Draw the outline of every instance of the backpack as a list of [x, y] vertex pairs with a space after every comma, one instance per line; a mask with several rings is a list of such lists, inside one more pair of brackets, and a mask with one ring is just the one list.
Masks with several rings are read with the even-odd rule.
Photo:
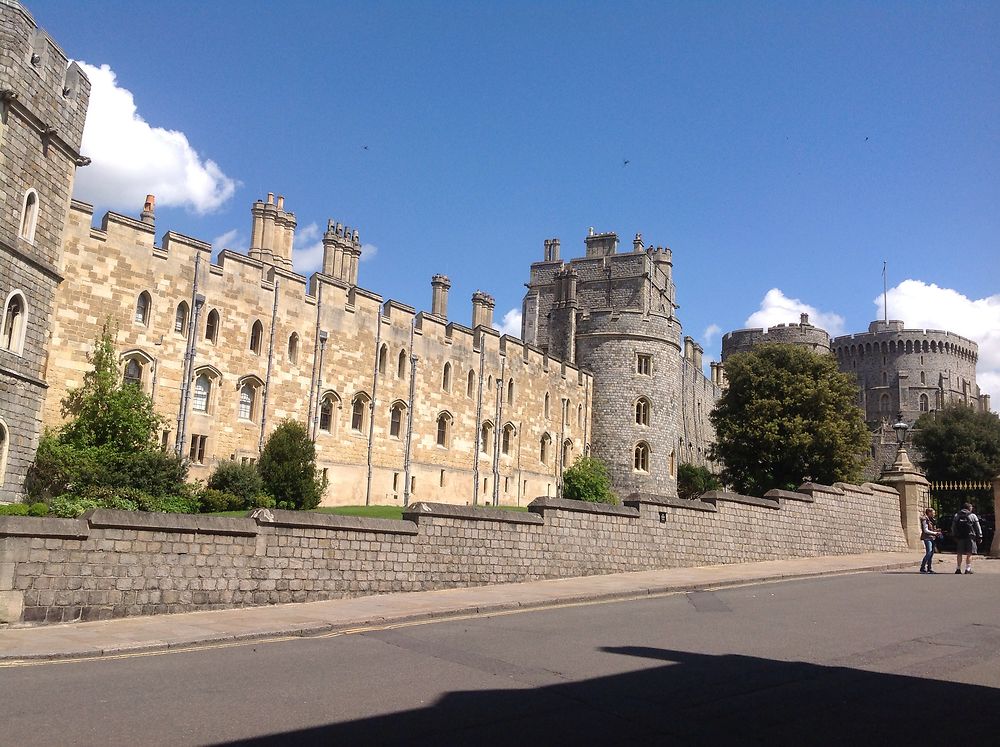
[[956, 515], [955, 522], [955, 537], [958, 539], [968, 539], [972, 536], [974, 532], [969, 512], [963, 510]]

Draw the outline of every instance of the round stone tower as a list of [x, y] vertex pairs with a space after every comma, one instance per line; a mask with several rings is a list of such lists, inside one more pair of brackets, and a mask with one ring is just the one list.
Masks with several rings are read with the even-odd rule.
[[721, 356], [723, 363], [733, 354], [751, 351], [757, 345], [768, 343], [778, 343], [798, 346], [819, 353], [829, 353], [831, 349], [830, 337], [826, 331], [809, 323], [809, 315], [802, 313], [798, 324], [782, 324], [763, 329], [759, 328], [735, 330], [723, 336]]

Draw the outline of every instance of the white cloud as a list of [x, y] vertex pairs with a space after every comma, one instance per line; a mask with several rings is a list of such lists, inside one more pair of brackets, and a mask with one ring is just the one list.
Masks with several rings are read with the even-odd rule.
[[245, 241], [237, 229], [232, 229], [215, 238], [211, 242], [214, 250], [217, 251], [224, 249], [231, 249], [235, 251], [241, 251], [246, 248]]
[[[979, 346], [979, 359], [977, 365], [977, 383], [994, 401], [1000, 399], [1000, 294], [980, 299], [971, 299], [957, 291], [918, 280], [908, 279], [888, 291], [888, 306], [891, 318], [902, 320], [907, 328], [946, 330], [976, 341]], [[883, 299], [880, 294], [873, 302], [878, 311], [878, 318], [883, 318]]]
[[372, 244], [367, 243], [362, 245], [361, 251], [360, 262], [365, 262], [374, 258], [378, 252], [378, 247]]
[[719, 325], [712, 323], [704, 331], [702, 337], [703, 344], [706, 348], [711, 346], [715, 338], [721, 333], [721, 329]]
[[503, 334], [521, 338], [522, 314], [520, 310], [515, 307], [506, 312], [500, 325], [494, 324], [493, 326]]
[[[301, 274], [307, 275], [321, 270], [323, 258], [322, 232], [318, 223], [312, 222], [297, 230], [293, 246], [293, 263], [295, 270]], [[372, 244], [362, 244], [360, 262], [369, 261], [377, 255], [378, 247]]]
[[824, 312], [797, 299], [787, 297], [779, 288], [772, 288], [765, 295], [760, 305], [760, 309], [752, 314], [745, 322], [745, 326], [751, 328], [766, 328], [780, 324], [799, 323], [801, 313], [809, 314], [809, 323], [825, 330], [833, 337], [844, 333], [845, 319], [834, 312]]
[[99, 205], [130, 212], [139, 211], [146, 193], [154, 194], [160, 206], [183, 206], [199, 214], [211, 213], [228, 201], [234, 193], [238, 183], [225, 174], [214, 161], [200, 157], [182, 132], [152, 126], [139, 116], [132, 92], [117, 85], [115, 74], [107, 64], [98, 67], [79, 61], [92, 84], [87, 120], [83, 135], [82, 152], [93, 160], [90, 165], [77, 171], [75, 193], [79, 198]]

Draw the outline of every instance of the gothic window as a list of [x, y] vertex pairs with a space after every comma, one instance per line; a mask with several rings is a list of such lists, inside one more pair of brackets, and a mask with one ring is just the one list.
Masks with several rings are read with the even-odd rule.
[[650, 452], [649, 446], [644, 442], [640, 442], [635, 446], [634, 453], [634, 471], [648, 473], [649, 472]]
[[513, 378], [508, 380], [507, 391], [507, 402], [509, 405], [513, 405], [514, 397], [514, 382]]
[[142, 364], [139, 359], [132, 357], [126, 361], [123, 378], [123, 385], [129, 385], [142, 386], [143, 368]]
[[26, 303], [22, 294], [18, 292], [13, 292], [8, 297], [5, 307], [0, 333], [0, 346], [12, 353], [20, 355], [22, 351], [26, 328]]
[[887, 373], [883, 371], [881, 375], [882, 385], [885, 386], [887, 385]]
[[513, 424], [508, 423], [503, 426], [501, 445], [501, 450], [504, 455], [510, 455], [512, 451], [512, 444], [515, 431]]
[[202, 373], [197, 376], [195, 383], [193, 398], [193, 411], [201, 413], [208, 413], [212, 384], [210, 376], [206, 373]]
[[38, 212], [38, 195], [34, 189], [29, 189], [25, 194], [23, 203], [19, 234], [20, 238], [33, 243], [37, 224]]
[[5, 423], [0, 419], [0, 488], [4, 486], [6, 471], [7, 457], [10, 438]]
[[437, 419], [437, 427], [436, 442], [437, 446], [447, 448], [450, 443], [450, 435], [452, 419], [451, 415], [445, 412], [440, 414]]
[[880, 397], [879, 402], [879, 413], [888, 413], [892, 410], [890, 404], [891, 404], [889, 395], [887, 393], [883, 393]]
[[389, 435], [393, 438], [400, 438], [404, 413], [407, 407], [401, 402], [395, 402], [390, 409], [390, 420]]
[[378, 374], [382, 376], [386, 375], [387, 370], [388, 346], [384, 344], [380, 347], [377, 364], [378, 370]]
[[583, 425], [583, 407], [582, 403], [578, 404], [577, 413], [577, 427], [582, 429]]
[[450, 392], [451, 388], [451, 378], [452, 368], [450, 362], [446, 362], [442, 374], [442, 389], [446, 392]]
[[220, 323], [220, 319], [218, 311], [212, 308], [207, 317], [205, 335], [205, 339], [213, 345], [217, 343]]
[[182, 301], [178, 305], [176, 309], [174, 325], [174, 332], [182, 336], [186, 337], [189, 311], [187, 302]]
[[406, 376], [407, 358], [405, 349], [400, 351], [397, 364], [397, 378], [402, 379]]
[[649, 400], [644, 397], [637, 399], [635, 406], [635, 420], [636, 424], [646, 426], [650, 425], [650, 412], [651, 406]]
[[543, 417], [546, 419], [550, 419], [550, 395], [546, 392], [544, 396], [543, 407]]
[[920, 383], [925, 385], [926, 381], [925, 372], [921, 370], [920, 375]]
[[929, 399], [927, 394], [922, 393], [919, 398], [919, 408], [921, 412], [928, 412], [929, 408]]
[[468, 374], [467, 381], [467, 397], [471, 398], [474, 396], [475, 384], [475, 374], [474, 370], [470, 370]]
[[244, 420], [255, 421], [257, 413], [257, 405], [261, 386], [259, 382], [255, 380], [246, 380], [239, 388], [239, 418]]
[[493, 424], [488, 421], [482, 424], [480, 432], [480, 452], [483, 454], [487, 454], [491, 453], [492, 444]]
[[562, 465], [565, 470], [572, 460], [573, 450], [573, 444], [571, 440], [567, 439], [563, 444], [562, 453]]
[[369, 399], [365, 393], [358, 393], [352, 401], [352, 408], [351, 427], [354, 432], [359, 433], [363, 433], [367, 422], [367, 415]]
[[542, 464], [548, 464], [550, 456], [551, 438], [547, 433], [541, 436], [539, 457]]
[[249, 350], [253, 353], [259, 355], [261, 351], [263, 332], [263, 325], [259, 320], [255, 320], [252, 326], [249, 345]]
[[288, 340], [288, 358], [290, 362], [294, 364], [298, 362], [299, 346], [299, 337], [297, 333], [293, 331]]
[[652, 356], [648, 354], [637, 353], [636, 360], [636, 371], [638, 374], [647, 376], [651, 375], [652, 361]]
[[149, 326], [151, 306], [151, 298], [149, 292], [142, 291], [137, 298], [134, 317], [135, 322], [144, 326]]
[[336, 394], [332, 392], [328, 392], [322, 397], [320, 402], [319, 423], [319, 430], [325, 433], [334, 433], [336, 421], [334, 417], [334, 410], [339, 407], [339, 400]]

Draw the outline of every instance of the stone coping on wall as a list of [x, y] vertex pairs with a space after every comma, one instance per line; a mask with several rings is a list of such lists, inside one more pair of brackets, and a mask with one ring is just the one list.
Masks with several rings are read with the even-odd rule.
[[529, 511], [538, 514], [539, 523], [542, 521], [542, 516], [546, 510], [557, 510], [613, 516], [622, 516], [636, 519], [639, 515], [637, 507], [621, 506], [577, 500], [565, 499], [550, 497], [538, 497], [528, 505]]
[[778, 489], [772, 489], [765, 493], [764, 497], [780, 501], [783, 500], [788, 500], [811, 503], [815, 502], [815, 498], [810, 494], [803, 493]]
[[888, 486], [872, 483], [865, 483], [862, 487], [870, 489], [873, 494], [880, 493], [885, 495], [898, 497], [899, 494], [897, 490]]
[[708, 491], [700, 496], [700, 501], [717, 505], [719, 501], [723, 501], [763, 507], [771, 509], [780, 509], [780, 503], [777, 499], [768, 497], [760, 498], [724, 491], [712, 490], [714, 491]]
[[372, 532], [405, 535], [415, 535], [419, 532], [417, 526], [413, 521], [328, 514], [290, 510], [264, 509], [251, 512], [254, 520], [261, 526], [268, 525], [292, 528], [302, 528], [338, 531]]
[[[517, 512], [503, 509], [454, 505], [450, 504], [423, 502], [419, 502], [410, 505], [404, 511], [404, 520], [419, 523], [421, 518], [450, 518], [474, 521], [484, 521], [514, 524], [543, 524], [545, 519], [534, 513]], [[535, 505], [534, 501], [529, 508]]]
[[85, 520], [42, 517], [14, 516], [0, 516], [0, 536], [24, 536], [75, 539], [86, 539], [89, 535], [89, 525]]
[[213, 534], [237, 536], [253, 536], [258, 533], [257, 522], [251, 518], [224, 517], [195, 514], [182, 514], [129, 511], [106, 509], [91, 509], [80, 518], [94, 528], [107, 528], [202, 534]]
[[705, 512], [717, 512], [717, 506], [713, 503], [709, 503], [696, 499], [683, 499], [655, 494], [639, 493], [632, 493], [624, 501], [625, 505], [637, 507], [642, 504], [665, 507], [681, 508]]
[[797, 492], [804, 493], [813, 497], [817, 493], [822, 493], [839, 496], [843, 496], [845, 494], [843, 490], [837, 487], [823, 485], [818, 483], [810, 482], [806, 482], [798, 487]]

